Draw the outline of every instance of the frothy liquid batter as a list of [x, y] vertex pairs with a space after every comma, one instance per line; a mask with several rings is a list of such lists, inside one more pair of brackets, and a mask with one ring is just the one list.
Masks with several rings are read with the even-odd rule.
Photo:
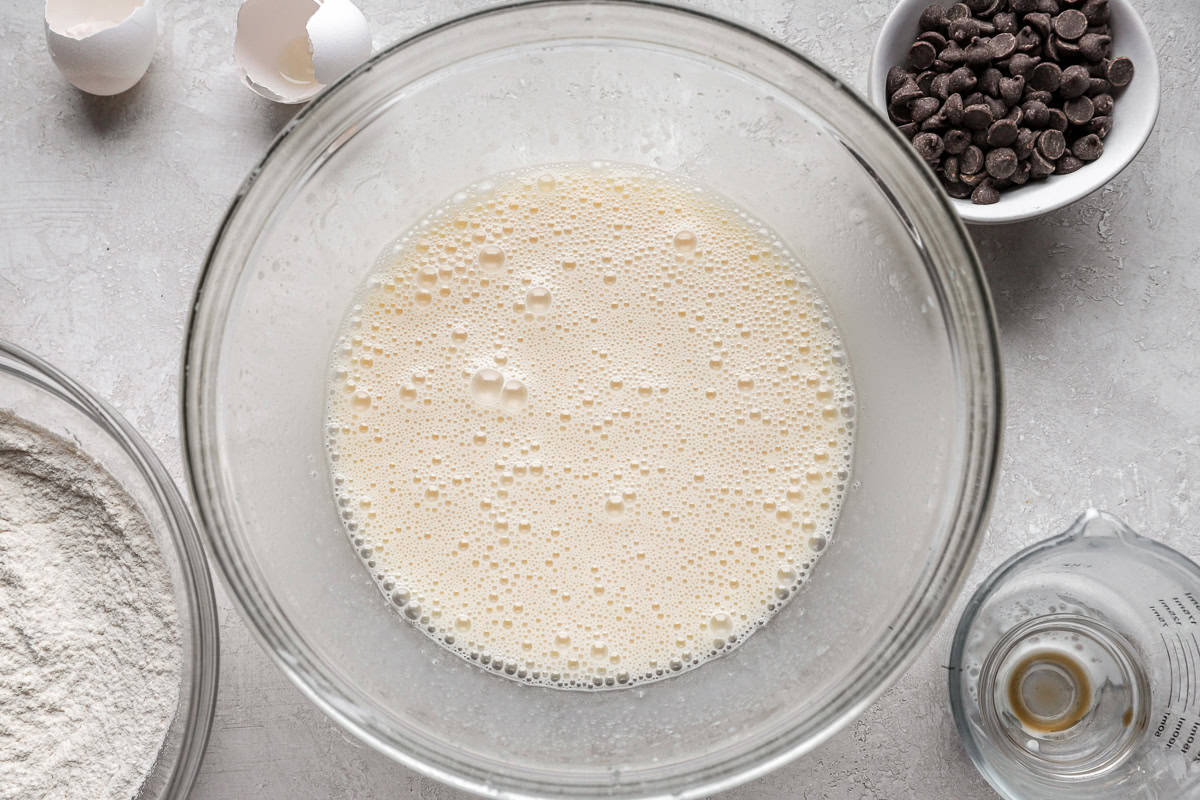
[[385, 252], [347, 320], [334, 358], [328, 407], [328, 444], [337, 497], [354, 546], [397, 611], [434, 638], [486, 667], [528, 682], [571, 687], [624, 686], [694, 667], [734, 646], [765, 621], [803, 581], [831, 536], [848, 476], [852, 449], [853, 388], [835, 326], [795, 259], [772, 233], [719, 197], [662, 174], [634, 167], [562, 164], [500, 177], [456, 195]]

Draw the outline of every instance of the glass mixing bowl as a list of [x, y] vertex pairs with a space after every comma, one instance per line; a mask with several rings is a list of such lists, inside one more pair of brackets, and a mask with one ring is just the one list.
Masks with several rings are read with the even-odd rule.
[[[191, 483], [216, 562], [243, 614], [275, 661], [315, 703], [359, 738], [417, 770], [463, 788], [502, 797], [697, 797], [751, 778], [815, 746], [863, 710], [901, 673], [933, 631], [959, 588], [983, 531], [996, 469], [1001, 398], [995, 325], [978, 259], [937, 184], [896, 131], [838, 81], [789, 49], [749, 30], [697, 13], [644, 2], [540, 2], [494, 9], [434, 27], [386, 50], [318, 98], [289, 125], [239, 192], [212, 247], [198, 291], [186, 352], [184, 418]], [[835, 314], [855, 373], [858, 400], [855, 462], [837, 533], [804, 590], [733, 653], [680, 676], [623, 690], [583, 693], [524, 686], [461, 661], [397, 618], [360, 563], [337, 516], [323, 445], [328, 357], [347, 307], [383, 247], [455, 190], [498, 172], [542, 163], [598, 160], [641, 164], [686, 176], [727, 196], [772, 227], [808, 267]]]
[[[218, 628], [213, 586], [194, 521], [168, 473], [143, 439], [112, 408], [58, 370], [19, 347], [0, 341], [0, 408], [68, 439], [108, 471], [138, 504], [151, 527], [172, 580], [182, 647], [182, 666], [178, 705], [155, 763], [138, 794], [138, 800], [167, 800], [186, 797], [198, 773], [213, 719], [218, 679]], [[130, 719], [128, 725], [140, 724], [141, 720]]]

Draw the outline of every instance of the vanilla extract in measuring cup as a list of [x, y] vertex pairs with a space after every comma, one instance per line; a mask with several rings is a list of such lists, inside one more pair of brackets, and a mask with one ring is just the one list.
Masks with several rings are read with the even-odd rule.
[[1200, 796], [1200, 567], [1178, 552], [1140, 536], [1109, 514], [1089, 509], [1067, 532], [1023, 550], [998, 569], [975, 593], [958, 625], [951, 656], [950, 695], [955, 721], [969, 754], [982, 774], [1002, 796], [1024, 800], [1073, 799], [1171, 800]]

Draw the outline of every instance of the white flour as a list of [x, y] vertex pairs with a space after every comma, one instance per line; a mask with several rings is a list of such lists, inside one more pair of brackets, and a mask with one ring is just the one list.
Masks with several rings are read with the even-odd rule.
[[0, 800], [56, 799], [127, 800], [135, 796], [155, 761], [177, 706], [182, 659], [177, 619], [169, 573], [147, 522], [135, 503], [111, 475], [66, 440], [0, 410]]

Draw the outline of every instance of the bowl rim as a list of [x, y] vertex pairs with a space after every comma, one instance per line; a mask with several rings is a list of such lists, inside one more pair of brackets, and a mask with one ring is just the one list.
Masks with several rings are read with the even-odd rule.
[[146, 484], [167, 524], [167, 537], [179, 561], [184, 593], [189, 598], [188, 609], [193, 653], [190, 685], [182, 687], [176, 713], [186, 710], [180, 746], [158, 795], [163, 798], [182, 798], [187, 796], [196, 781], [205, 753], [214, 719], [219, 677], [220, 648], [218, 615], [214, 588], [198, 528], [180, 492], [159, 458], [132, 425], [108, 403], [93, 392], [39, 356], [13, 343], [0, 339], [0, 371], [28, 384], [41, 393], [51, 395], [82, 413], [114, 441], [131, 461]]
[[[1146, 25], [1130, 0], [1109, 0], [1110, 5], [1117, 8], [1130, 28], [1129, 34], [1150, 57], [1140, 56], [1136, 64], [1138, 91], [1144, 91], [1150, 102], [1149, 112], [1136, 119], [1136, 142], [1123, 159], [1114, 159], [1105, 168], [1100, 168], [1100, 160], [1087, 166], [1090, 179], [1073, 192], [1060, 191], [1048, 202], [1035, 203], [1022, 198], [1019, 193], [1003, 195], [997, 203], [990, 205], [976, 205], [968, 199], [947, 198], [956, 212], [966, 222], [979, 225], [1000, 225], [1032, 219], [1063, 208], [1084, 198], [1111, 182], [1135, 160], [1145, 146], [1156, 124], [1161, 104], [1161, 79], [1156, 50]], [[886, 18], [875, 41], [868, 69], [868, 96], [872, 107], [886, 118], [887, 110], [884, 86], [887, 72], [893, 65], [884, 58], [884, 50], [897, 39], [911, 38], [908, 34], [917, 28], [917, 17], [932, 0], [898, 0]]]
[[[181, 398], [184, 462], [192, 498], [204, 524], [205, 545], [251, 633], [274, 662], [315, 705], [350, 733], [401, 764], [459, 789], [490, 797], [531, 798], [580, 796], [700, 798], [751, 780], [816, 747], [860, 714], [910, 667], [945, 617], [965, 581], [984, 534], [998, 474], [1003, 405], [998, 330], [987, 282], [970, 237], [936, 182], [895, 128], [880, 118], [867, 101], [823, 67], [760, 31], [702, 11], [653, 0], [526, 0], [487, 8], [429, 26], [384, 49], [321, 93], [282, 129], [235, 195], [214, 236], [199, 277], [187, 329]], [[277, 160], [305, 125], [351, 85], [384, 60], [402, 57], [408, 48], [451, 29], [540, 10], [617, 9], [646, 16], [677, 15], [792, 61], [834, 90], [854, 114], [879, 122], [878, 133], [913, 180], [905, 187], [882, 189], [891, 196], [915, 194], [921, 205], [897, 212], [918, 247], [927, 245], [908, 212], [921, 211], [938, 224], [944, 237], [934, 242], [946, 278], [939, 277], [927, 251], [925, 263], [936, 285], [951, 346], [968, 349], [958, 380], [964, 385], [963, 413], [972, 421], [964, 433], [962, 474], [940, 524], [945, 533], [909, 598], [896, 606], [905, 630], [875, 644], [885, 655], [868, 666], [860, 665], [829, 700], [815, 733], [774, 735], [768, 748], [728, 754], [714, 767], [634, 779], [628, 770], [620, 770], [622, 783], [584, 786], [558, 784], [559, 773], [523, 768], [523, 776], [495, 775], [480, 758], [469, 763], [431, 751], [417, 731], [400, 744], [364, 727], [373, 721], [332, 681], [337, 671], [313, 672], [312, 663], [319, 660], [289, 621], [276, 613], [270, 590], [262, 591], [240, 558], [231, 520], [220, 494], [220, 464], [209, 444], [211, 375], [219, 358], [219, 339], [228, 309], [221, 306], [221, 292], [230, 290], [230, 277], [220, 274], [226, 240], [241, 233], [239, 216], [255, 191], [273, 192]], [[339, 134], [324, 140], [322, 146], [334, 151], [347, 136]], [[957, 336], [966, 336], [967, 344], [955, 343]]]

